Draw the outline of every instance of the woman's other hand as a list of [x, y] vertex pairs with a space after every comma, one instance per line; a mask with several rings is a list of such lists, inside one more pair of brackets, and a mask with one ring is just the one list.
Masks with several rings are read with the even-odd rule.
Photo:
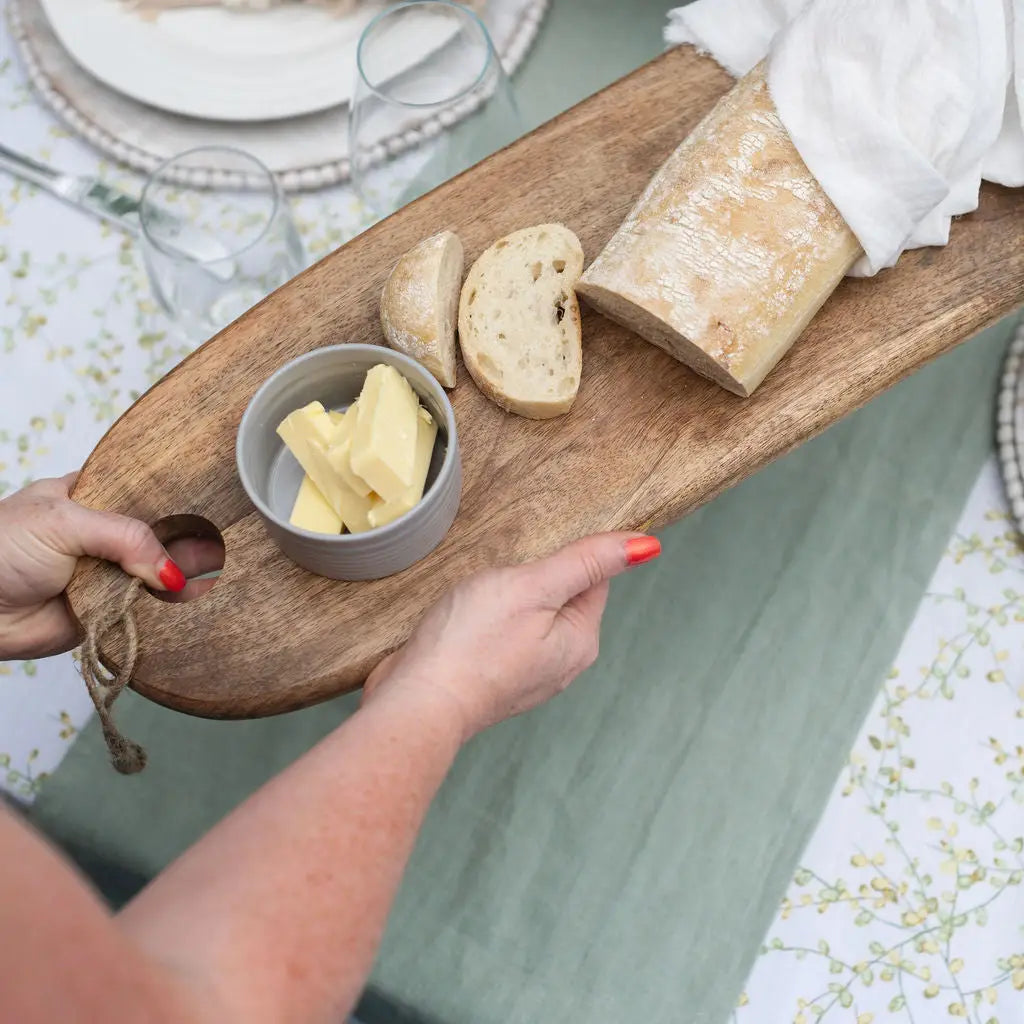
[[598, 655], [600, 625], [608, 594], [609, 580], [630, 567], [656, 558], [661, 548], [656, 538], [631, 534], [605, 534], [577, 541], [548, 558], [516, 567], [481, 572], [453, 588], [424, 618], [406, 645], [383, 661], [366, 681], [364, 703], [397, 697], [413, 688], [420, 699], [428, 695], [450, 704], [460, 718], [463, 740], [504, 719], [533, 708], [565, 689]]

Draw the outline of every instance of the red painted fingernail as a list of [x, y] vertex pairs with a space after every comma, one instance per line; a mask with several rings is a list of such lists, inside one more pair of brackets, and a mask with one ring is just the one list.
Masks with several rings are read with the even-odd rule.
[[159, 573], [159, 578], [161, 582], [168, 591], [175, 592], [180, 592], [185, 588], [187, 581], [185, 576], [182, 571], [172, 560], [168, 559], [164, 564]]
[[631, 567], [649, 562], [657, 558], [661, 552], [661, 544], [657, 538], [649, 536], [630, 539], [626, 542], [625, 547], [627, 565]]

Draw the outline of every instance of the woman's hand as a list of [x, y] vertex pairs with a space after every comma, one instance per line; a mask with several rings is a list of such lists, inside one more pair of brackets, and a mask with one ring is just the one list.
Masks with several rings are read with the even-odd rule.
[[405, 646], [381, 663], [365, 683], [364, 703], [400, 697], [411, 689], [449, 703], [460, 717], [463, 740], [504, 719], [533, 708], [565, 689], [598, 655], [600, 625], [608, 594], [609, 580], [631, 566], [652, 560], [661, 552], [656, 538], [627, 534], [607, 534], [579, 540], [546, 559], [516, 567], [482, 572], [455, 587], [428, 613]]
[[79, 637], [63, 596], [79, 557], [86, 555], [113, 561], [154, 589], [180, 593], [186, 585], [186, 578], [147, 525], [139, 521], [111, 513], [89, 510], [71, 501], [69, 495], [76, 473], [63, 478], [39, 481], [0, 502], [0, 660], [43, 656], [70, 649]]

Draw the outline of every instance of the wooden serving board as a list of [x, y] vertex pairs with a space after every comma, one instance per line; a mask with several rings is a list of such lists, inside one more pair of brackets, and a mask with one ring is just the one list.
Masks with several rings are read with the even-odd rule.
[[[914, 251], [873, 280], [846, 280], [754, 397], [742, 400], [699, 378], [657, 349], [584, 308], [584, 373], [579, 397], [570, 415], [542, 423], [507, 415], [482, 397], [462, 367], [453, 399], [462, 440], [465, 481], [461, 510], [450, 535], [432, 556], [399, 576], [373, 583], [336, 583], [305, 573], [284, 558], [268, 539], [237, 478], [234, 460], [235, 431], [251, 395], [279, 365], [312, 348], [342, 342], [381, 342], [377, 305], [384, 279], [399, 256], [419, 240], [446, 227], [458, 231], [472, 260], [498, 236], [533, 223], [560, 220], [578, 232], [589, 259], [605, 244], [657, 168], [732, 82], [716, 64], [683, 47], [666, 54], [361, 235], [292, 281], [206, 344], [141, 399], [116, 423], [87, 462], [73, 495], [77, 501], [153, 521], [186, 512], [206, 517], [222, 531], [228, 553], [222, 578], [205, 597], [174, 606], [144, 595], [136, 605], [141, 649], [134, 685], [141, 694], [180, 711], [211, 717], [254, 717], [292, 710], [358, 687], [376, 663], [405, 639], [423, 612], [449, 585], [482, 566], [529, 560], [587, 533], [612, 529], [654, 529], [676, 519], [823, 429], [925, 363], [1009, 312], [1024, 300], [1024, 194], [986, 186], [977, 212], [957, 222], [947, 248]], [[82, 622], [124, 590], [124, 576], [110, 566], [90, 561], [82, 566], [69, 589], [71, 607]], [[104, 653], [116, 665], [121, 653], [116, 645]]]

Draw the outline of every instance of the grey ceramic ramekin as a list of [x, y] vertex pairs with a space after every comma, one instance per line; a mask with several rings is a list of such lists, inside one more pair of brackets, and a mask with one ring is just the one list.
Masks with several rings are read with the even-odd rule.
[[[239, 425], [235, 455], [241, 482], [260, 515], [271, 537], [286, 556], [312, 573], [340, 580], [377, 579], [402, 571], [431, 552], [441, 542], [455, 518], [460, 501], [462, 473], [454, 413], [446, 393], [434, 377], [411, 358], [388, 348], [359, 344], [345, 344], [318, 349], [289, 362], [268, 379], [254, 395]], [[278, 425], [290, 412], [316, 400], [330, 410], [344, 410], [358, 397], [369, 369], [380, 362], [394, 366], [409, 382], [440, 426], [423, 498], [413, 510], [386, 526], [360, 534], [324, 535], [295, 528], [289, 524], [291, 509], [303, 476], [302, 469], [275, 432]]]

